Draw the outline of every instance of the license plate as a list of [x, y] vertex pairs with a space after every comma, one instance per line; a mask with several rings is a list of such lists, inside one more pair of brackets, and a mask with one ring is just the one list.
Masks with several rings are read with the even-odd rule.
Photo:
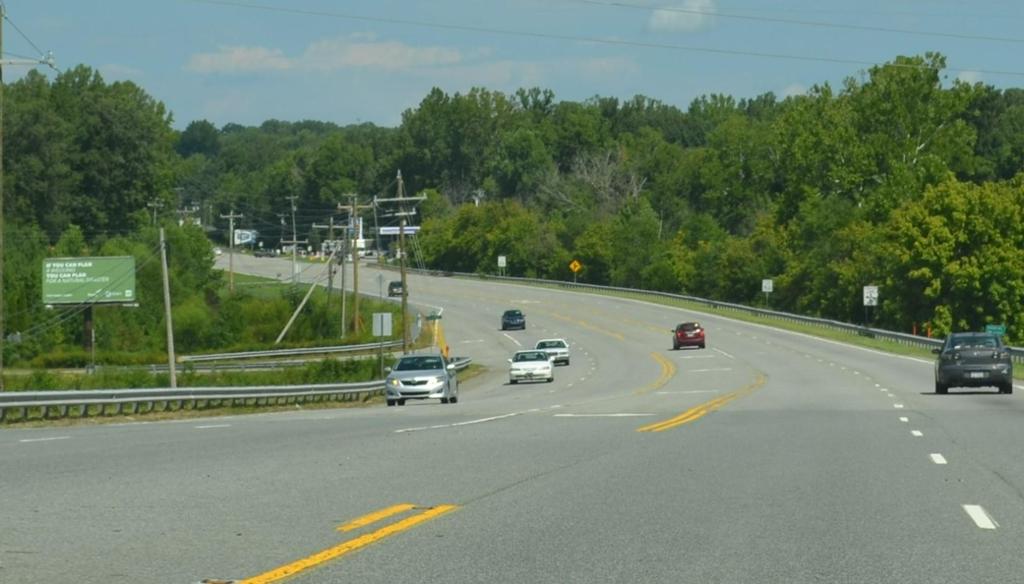
[[984, 372], [969, 372], [968, 376], [971, 378], [982, 378], [986, 377], [986, 373]]

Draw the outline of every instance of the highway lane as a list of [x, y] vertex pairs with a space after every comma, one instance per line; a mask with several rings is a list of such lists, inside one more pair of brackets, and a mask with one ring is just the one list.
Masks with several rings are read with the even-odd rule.
[[[1021, 466], [1015, 442], [1021, 438], [1019, 395], [930, 395], [930, 364], [723, 319], [629, 301], [483, 282], [413, 276], [409, 284], [413, 302], [443, 307], [447, 337], [454, 350], [490, 367], [490, 373], [466, 384], [460, 404], [295, 412], [149, 424], [0, 431], [0, 517], [0, 580], [15, 582], [194, 582], [203, 578], [250, 578], [329, 549], [340, 555], [288, 580], [295, 582], [379, 581], [516, 582], [920, 582], [1019, 581], [1024, 519]], [[504, 359], [518, 346], [548, 335], [569, 337], [574, 346], [573, 365], [558, 368], [555, 384], [506, 385]], [[401, 503], [457, 508], [389, 535], [381, 529], [429, 511], [414, 508], [343, 533], [335, 529], [357, 517]], [[669, 351], [669, 327], [694, 316], [709, 326], [708, 350]], [[497, 317], [509, 305], [528, 313], [528, 331], [500, 333]], [[655, 433], [636, 430], [694, 411], [677, 424]], [[361, 539], [375, 543], [347, 551], [337, 547]], [[738, 391], [743, 393], [714, 410], [714, 403]], [[987, 513], [999, 526], [984, 530]]]

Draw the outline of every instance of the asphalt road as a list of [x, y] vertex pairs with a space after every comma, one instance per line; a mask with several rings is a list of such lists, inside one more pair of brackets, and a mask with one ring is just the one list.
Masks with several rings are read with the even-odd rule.
[[[523, 582], [865, 583], [1024, 582], [1024, 401], [981, 390], [932, 395], [931, 363], [691, 312], [599, 296], [478, 281], [410, 276], [410, 301], [425, 310], [440, 308], [452, 353], [470, 356], [489, 372], [462, 385], [459, 404], [409, 402], [405, 407], [301, 411], [184, 421], [61, 428], [0, 430], [0, 583], [191, 583], [209, 579], [267, 582], [322, 583]], [[516, 349], [553, 335], [571, 341], [572, 364], [557, 369], [555, 383], [507, 385], [507, 357]], [[709, 329], [708, 349], [671, 351], [669, 330], [676, 322], [698, 319]], [[289, 271], [285, 260], [236, 258], [236, 270], [270, 275]], [[499, 313], [512, 306], [527, 313], [526, 331], [499, 331]], [[361, 290], [377, 295], [376, 271], [360, 270]]]

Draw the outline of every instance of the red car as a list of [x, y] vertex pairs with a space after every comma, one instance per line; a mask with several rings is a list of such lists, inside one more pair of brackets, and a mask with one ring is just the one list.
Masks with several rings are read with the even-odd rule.
[[695, 346], [702, 349], [705, 348], [705, 329], [697, 322], [687, 322], [677, 325], [673, 332], [673, 337], [672, 342], [673, 346], [673, 350], [677, 350], [681, 347], [688, 346]]

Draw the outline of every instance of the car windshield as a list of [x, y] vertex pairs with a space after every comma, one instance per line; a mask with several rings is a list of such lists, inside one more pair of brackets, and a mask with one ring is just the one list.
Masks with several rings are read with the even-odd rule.
[[435, 356], [418, 356], [414, 357], [404, 357], [398, 363], [395, 368], [396, 371], [423, 370], [438, 370], [444, 368], [442, 358]]
[[525, 352], [517, 353], [514, 357], [515, 362], [544, 361], [548, 360], [548, 357], [546, 353], [537, 351], [538, 352]]
[[522, 315], [521, 311], [517, 310], [511, 310], [505, 312], [505, 316], [508, 317], [517, 317], [522, 316]]
[[553, 348], [563, 348], [566, 346], [564, 342], [560, 341], [539, 341], [536, 348], [540, 349]]
[[691, 331], [695, 330], [700, 327], [699, 323], [685, 323], [678, 325], [677, 330], [686, 331]]
[[947, 347], [957, 350], [962, 349], [979, 348], [983, 349], [994, 348], [998, 348], [1000, 344], [999, 340], [993, 335], [954, 335], [950, 339]]

